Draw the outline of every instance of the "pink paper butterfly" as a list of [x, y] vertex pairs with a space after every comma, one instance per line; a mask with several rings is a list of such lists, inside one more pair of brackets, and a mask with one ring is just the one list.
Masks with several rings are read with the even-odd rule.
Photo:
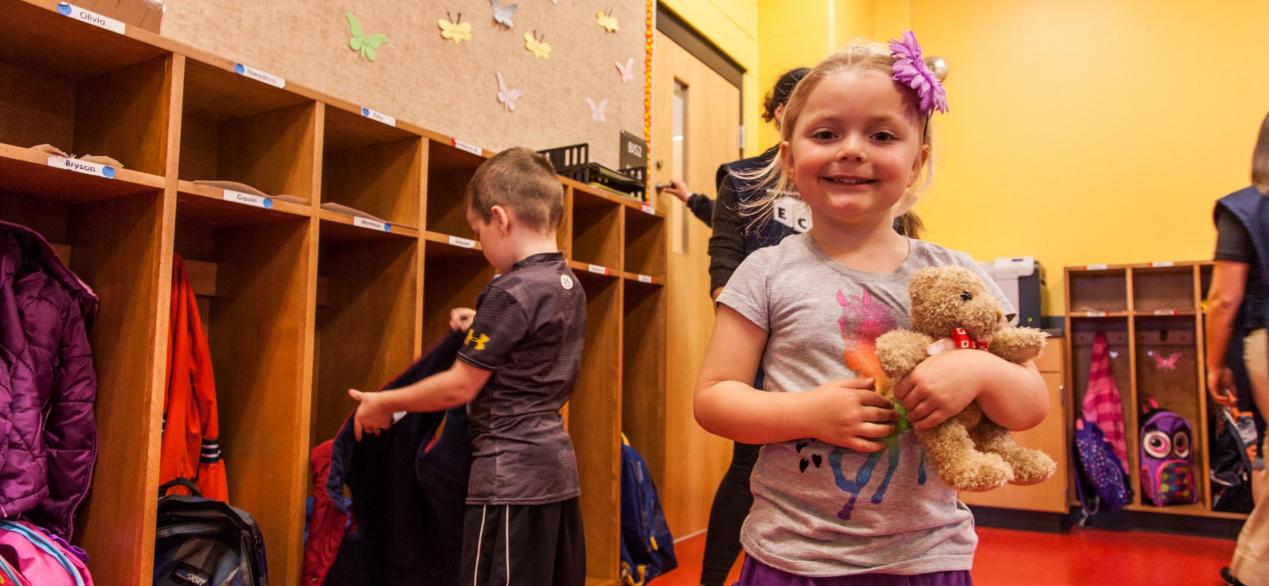
[[1175, 370], [1182, 353], [1178, 352], [1175, 352], [1165, 358], [1161, 353], [1157, 353], [1153, 351], [1148, 351], [1147, 354], [1154, 360], [1156, 368], [1160, 370]]

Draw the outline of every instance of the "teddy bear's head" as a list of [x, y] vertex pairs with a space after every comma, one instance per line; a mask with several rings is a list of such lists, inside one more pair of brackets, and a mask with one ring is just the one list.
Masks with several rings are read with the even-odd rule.
[[1003, 313], [997, 300], [976, 273], [962, 266], [950, 265], [921, 269], [912, 278], [909, 287], [911, 302], [911, 319], [913, 329], [937, 339], [947, 337], [954, 328], [964, 328], [976, 340], [989, 341], [996, 330], [1005, 325]]

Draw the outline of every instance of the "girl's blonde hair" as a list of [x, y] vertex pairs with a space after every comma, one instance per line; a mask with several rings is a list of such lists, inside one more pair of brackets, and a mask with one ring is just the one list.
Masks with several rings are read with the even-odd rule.
[[[887, 45], [878, 42], [856, 41], [830, 55], [813, 68], [797, 85], [786, 103], [781, 128], [781, 141], [790, 142], [797, 122], [812, 92], [825, 79], [834, 74], [852, 70], [883, 75], [888, 79], [892, 76], [894, 59]], [[741, 214], [752, 217], [752, 223], [761, 224], [770, 219], [776, 202], [784, 196], [798, 196], [795, 184], [783, 168], [783, 152], [764, 168], [737, 173], [738, 177], [762, 194], [741, 205]], [[932, 154], [922, 167], [922, 176], [904, 195], [896, 207], [896, 216], [905, 215], [916, 202], [918, 193], [930, 183], [933, 172], [933, 159]], [[931, 132], [929, 118], [925, 118], [921, 144], [932, 149]], [[914, 110], [919, 101], [914, 91], [904, 86], [898, 86], [911, 97]]]
[[1269, 195], [1269, 113], [1267, 113], [1262, 123], [1253, 156], [1252, 173], [1252, 185], [1263, 195]]

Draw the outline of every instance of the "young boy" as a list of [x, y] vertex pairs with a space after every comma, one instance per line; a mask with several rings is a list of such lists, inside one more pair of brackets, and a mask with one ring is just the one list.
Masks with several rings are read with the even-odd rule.
[[587, 298], [556, 244], [556, 231], [563, 215], [563, 191], [550, 161], [530, 150], [511, 147], [479, 166], [466, 191], [466, 217], [481, 243], [483, 253], [498, 274], [479, 297], [476, 309], [460, 308], [451, 313], [451, 329], [467, 331], [466, 340], [452, 368], [403, 388], [374, 393], [348, 392], [360, 403], [355, 416], [355, 434], [378, 433], [391, 425], [393, 412], [442, 410], [468, 403], [473, 454], [465, 520], [463, 552], [463, 584], [584, 585], [585, 554], [575, 454], [559, 413], [574, 388], [582, 356]]

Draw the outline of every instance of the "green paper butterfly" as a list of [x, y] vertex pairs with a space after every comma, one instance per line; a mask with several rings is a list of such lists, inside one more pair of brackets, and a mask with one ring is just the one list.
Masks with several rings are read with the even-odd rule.
[[371, 62], [376, 61], [376, 50], [388, 41], [388, 37], [384, 34], [365, 35], [358, 19], [350, 12], [346, 12], [346, 17], [348, 21], [351, 33], [349, 40], [349, 46], [354, 51], [359, 51], [364, 58]]

